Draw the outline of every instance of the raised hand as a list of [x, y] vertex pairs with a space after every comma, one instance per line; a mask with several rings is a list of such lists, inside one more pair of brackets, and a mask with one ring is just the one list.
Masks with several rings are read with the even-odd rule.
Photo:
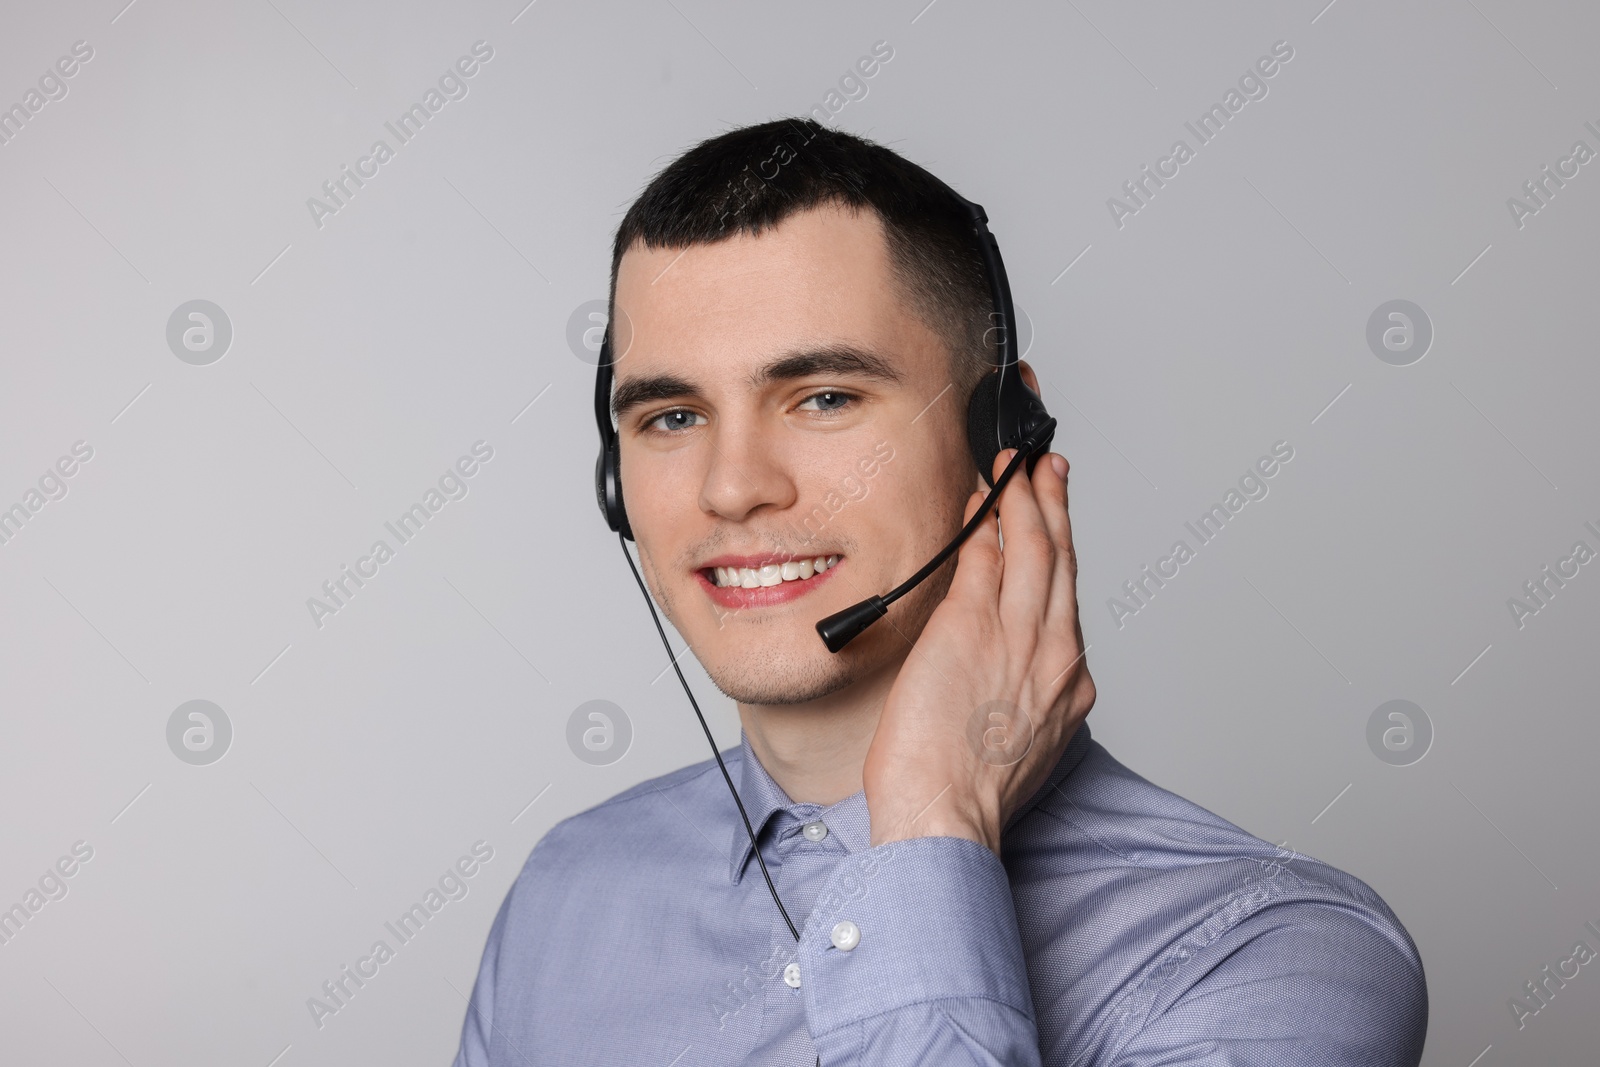
[[[1067, 503], [1067, 460], [1053, 452], [1038, 463], [1031, 479], [1020, 469], [1003, 490], [998, 504], [961, 547], [950, 591], [929, 619], [889, 693], [862, 771], [873, 845], [914, 837], [953, 836], [979, 841], [999, 855], [1001, 831], [1012, 811], [1042, 785], [1095, 701], [1096, 691], [1086, 665], [1076, 594], [1077, 567]], [[1016, 451], [1007, 449], [995, 458], [993, 476], [997, 479]], [[985, 497], [976, 491], [968, 501], [962, 522], [969, 521]]]

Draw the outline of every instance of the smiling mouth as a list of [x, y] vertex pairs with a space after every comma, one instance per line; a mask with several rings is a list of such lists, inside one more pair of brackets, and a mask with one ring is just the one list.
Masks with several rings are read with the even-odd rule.
[[714, 587], [721, 589], [754, 589], [808, 581], [818, 574], [824, 573], [843, 558], [838, 554], [810, 558], [767, 564], [756, 568], [723, 566], [704, 568], [701, 572]]

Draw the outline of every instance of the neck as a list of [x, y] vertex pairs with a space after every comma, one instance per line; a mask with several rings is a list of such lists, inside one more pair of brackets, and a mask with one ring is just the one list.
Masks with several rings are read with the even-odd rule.
[[864, 760], [874, 737], [879, 715], [902, 664], [898, 660], [836, 692], [799, 705], [738, 704], [741, 723], [752, 749], [766, 771], [793, 802], [831, 806], [863, 789]]

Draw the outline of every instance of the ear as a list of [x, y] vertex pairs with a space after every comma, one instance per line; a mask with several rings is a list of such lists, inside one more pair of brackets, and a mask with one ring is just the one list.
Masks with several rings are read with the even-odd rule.
[[1042, 395], [1041, 390], [1036, 374], [1030, 364], [1025, 360], [1019, 360], [1017, 366], [1023, 381], [1037, 394]]

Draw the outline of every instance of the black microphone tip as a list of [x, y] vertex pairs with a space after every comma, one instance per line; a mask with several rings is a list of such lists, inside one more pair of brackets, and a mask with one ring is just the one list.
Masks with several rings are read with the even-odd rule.
[[830, 652], [837, 653], [856, 636], [878, 619], [886, 615], [888, 608], [882, 597], [875, 595], [859, 603], [825, 618], [816, 624], [816, 629]]

